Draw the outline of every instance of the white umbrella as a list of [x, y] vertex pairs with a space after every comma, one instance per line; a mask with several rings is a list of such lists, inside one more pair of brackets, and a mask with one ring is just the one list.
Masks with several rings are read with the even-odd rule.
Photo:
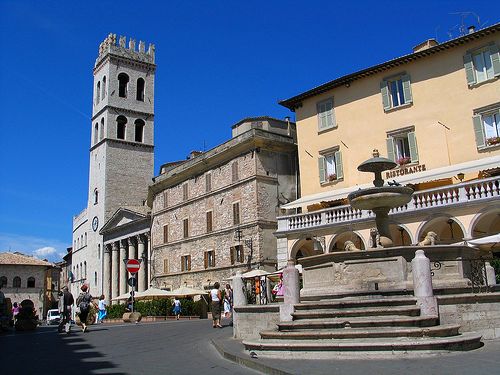
[[477, 247], [483, 250], [492, 250], [496, 249], [500, 247], [500, 233], [476, 239], [465, 240], [462, 242], [457, 243], [457, 245], [464, 245], [472, 247]]
[[130, 296], [130, 294], [128, 291], [127, 293], [123, 294], [111, 299], [111, 301], [127, 300]]
[[262, 276], [266, 276], [270, 274], [270, 273], [264, 270], [259, 269], [255, 269], [242, 274], [241, 277], [244, 278], [253, 278]]
[[172, 292], [152, 287], [151, 287], [146, 290], [142, 292], [139, 292], [135, 293], [135, 299], [138, 300], [158, 299], [165, 298], [169, 298], [174, 296]]
[[186, 296], [192, 296], [203, 295], [208, 294], [208, 292], [204, 290], [192, 288], [184, 286], [179, 288], [178, 288], [170, 292], [167, 292], [172, 296], [179, 296], [177, 297]]

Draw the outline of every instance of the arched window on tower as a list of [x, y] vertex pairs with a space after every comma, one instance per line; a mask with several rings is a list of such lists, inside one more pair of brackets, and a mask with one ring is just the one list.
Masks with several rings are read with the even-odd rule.
[[137, 90], [136, 99], [139, 101], [144, 101], [144, 96], [145, 82], [143, 78], [138, 78], [137, 83]]
[[138, 142], [143, 142], [143, 138], [144, 128], [145, 124], [143, 120], [139, 119], [138, 118], [135, 122], [135, 141]]
[[6, 276], [2, 276], [1, 278], [0, 276], [0, 287], [6, 287], [7, 285], [7, 278]]
[[84, 262], [84, 277], [86, 280], [87, 276], [87, 264], [85, 260]]
[[94, 126], [94, 143], [95, 145], [98, 141], [99, 127], [99, 126], [97, 122], [96, 122]]
[[98, 200], [99, 196], [98, 198], [99, 192], [98, 194], [98, 189], [96, 189], [98, 188], [94, 189], [94, 204], [98, 204]]
[[126, 125], [127, 121], [126, 117], [120, 115], [117, 119], [117, 138], [120, 139], [125, 139], [126, 129]]
[[124, 73], [120, 73], [118, 76], [119, 84], [119, 97], [127, 98], [128, 88], [129, 77], [128, 75]]
[[84, 243], [86, 247], [87, 244], [87, 234], [85, 231], [84, 238]]
[[98, 104], [100, 100], [101, 89], [101, 85], [100, 81], [97, 82], [96, 91], [96, 104]]
[[106, 82], [106, 76], [104, 76], [102, 82], [102, 98], [104, 101], [104, 97], [105, 99], [107, 93]]
[[101, 141], [104, 137], [104, 118], [101, 119], [100, 130], [100, 139]]

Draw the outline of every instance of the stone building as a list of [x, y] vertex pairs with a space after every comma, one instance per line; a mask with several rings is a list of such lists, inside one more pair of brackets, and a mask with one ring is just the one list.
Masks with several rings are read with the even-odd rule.
[[431, 39], [415, 47], [412, 53], [344, 76], [299, 94], [279, 103], [296, 113], [302, 198], [281, 207], [298, 212], [278, 218], [278, 261], [281, 268], [288, 259], [328, 252], [344, 251], [344, 242], [351, 241], [361, 250], [369, 247], [370, 230], [375, 224], [372, 211], [356, 211], [347, 204], [346, 197], [351, 191], [372, 186], [372, 174], [358, 172], [357, 166], [372, 156], [373, 148], [399, 164], [395, 169], [385, 172], [383, 178], [392, 184], [411, 185], [416, 191], [410, 203], [390, 211], [390, 229], [395, 246], [421, 242], [429, 231], [435, 232], [443, 245], [500, 233], [500, 54], [500, 23], [481, 30], [469, 29], [470, 33], [443, 43]]
[[266, 117], [245, 118], [232, 127], [232, 139], [206, 152], [192, 152], [186, 161], [164, 164], [149, 190], [148, 203], [152, 208], [152, 226], [151, 231], [153, 284], [158, 287], [170, 289], [185, 285], [201, 288], [228, 278], [238, 270], [245, 271], [251, 268], [276, 269], [276, 239], [273, 234], [277, 227], [276, 219], [280, 205], [297, 198], [298, 184], [295, 133], [295, 123]]
[[6, 297], [11, 299], [12, 303], [16, 302], [19, 303], [26, 299], [33, 301], [35, 309], [40, 319], [44, 318], [48, 310], [56, 304], [59, 279], [59, 268], [52, 263], [16, 252], [14, 253], [0, 253], [0, 282], [3, 285], [2, 290]]
[[[88, 198], [87, 208], [73, 218], [73, 244], [71, 254], [71, 293], [77, 294], [82, 283], [87, 282], [93, 295], [105, 294], [107, 298], [117, 296], [119, 292], [127, 290], [126, 282], [127, 274], [122, 259], [141, 257], [147, 265], [148, 243], [143, 234], [149, 232], [144, 227], [145, 210], [144, 203], [147, 197], [147, 189], [153, 175], [154, 149], [154, 111], [155, 47], [151, 43], [146, 52], [144, 42], [140, 41], [137, 47], [135, 39], [130, 39], [126, 47], [126, 37], [116, 38], [116, 34], [111, 34], [101, 43], [93, 71], [94, 77], [92, 119], [89, 130], [91, 135]], [[115, 226], [125, 224], [118, 235]], [[129, 236], [123, 233], [125, 228], [130, 229]], [[142, 275], [144, 281], [141, 286], [146, 285], [146, 275]]]

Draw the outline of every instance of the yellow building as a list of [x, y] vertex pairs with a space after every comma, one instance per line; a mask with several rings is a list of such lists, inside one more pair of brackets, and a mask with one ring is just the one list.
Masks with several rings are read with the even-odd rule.
[[369, 248], [369, 230], [375, 226], [373, 213], [353, 210], [347, 203], [346, 198], [349, 192], [372, 185], [373, 174], [359, 172], [356, 166], [371, 157], [374, 149], [398, 163], [398, 167], [383, 174], [387, 182], [413, 186], [416, 191], [411, 202], [390, 212], [391, 232], [395, 245], [418, 243], [430, 230], [438, 234], [440, 243], [448, 243], [500, 233], [500, 57], [500, 23], [478, 31], [470, 29], [468, 34], [441, 44], [431, 39], [415, 47], [412, 53], [339, 78], [279, 103], [296, 113], [298, 147], [302, 198], [282, 206], [284, 215], [278, 221], [278, 260], [281, 267], [287, 259], [327, 252], [344, 251], [344, 242], [349, 240], [362, 249]]

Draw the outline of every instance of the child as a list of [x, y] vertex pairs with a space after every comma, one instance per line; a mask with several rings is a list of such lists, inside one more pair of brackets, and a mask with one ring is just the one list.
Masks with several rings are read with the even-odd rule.
[[179, 320], [179, 318], [181, 311], [181, 303], [178, 297], [174, 297], [173, 306], [174, 304], [173, 312], [175, 316], [176, 314], [176, 320]]
[[98, 306], [98, 312], [97, 323], [103, 323], [103, 319], [107, 316], [106, 307], [105, 296], [103, 295], [101, 295], [99, 299]]

